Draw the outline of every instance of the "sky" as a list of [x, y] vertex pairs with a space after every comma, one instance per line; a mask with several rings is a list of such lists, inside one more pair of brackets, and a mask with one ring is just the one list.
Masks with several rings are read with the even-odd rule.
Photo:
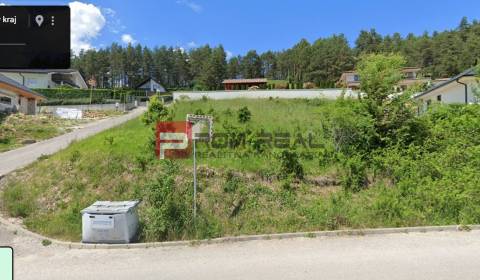
[[151, 47], [165, 45], [188, 49], [206, 44], [215, 45], [222, 44], [229, 56], [245, 54], [249, 49], [254, 49], [261, 53], [268, 50], [283, 50], [291, 47], [303, 38], [311, 42], [319, 38], [341, 33], [345, 35], [352, 46], [360, 30], [374, 28], [383, 35], [398, 32], [404, 36], [410, 33], [421, 34], [425, 31], [441, 31], [457, 27], [462, 17], [466, 16], [469, 20], [480, 19], [480, 0], [458, 0], [454, 1], [436, 0], [411, 1], [351, 0], [336, 1], [332, 0], [201, 0], [93, 0], [89, 1], [35, 0], [0, 0], [0, 2], [9, 5], [70, 5], [72, 12], [72, 46], [74, 50], [105, 47], [114, 42], [122, 44], [137, 43]]

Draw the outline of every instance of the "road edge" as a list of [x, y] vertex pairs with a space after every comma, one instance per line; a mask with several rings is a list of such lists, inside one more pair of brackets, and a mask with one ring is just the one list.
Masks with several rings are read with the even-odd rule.
[[174, 241], [141, 243], [119, 244], [92, 244], [76, 242], [71, 242], [63, 241], [43, 236], [37, 233], [32, 232], [20, 225], [14, 224], [0, 216], [0, 224], [6, 227], [7, 230], [14, 232], [19, 232], [33, 238], [38, 239], [40, 243], [44, 240], [49, 240], [53, 244], [61, 246], [70, 249], [141, 249], [154, 248], [177, 247], [194, 246], [215, 244], [234, 243], [250, 241], [280, 240], [283, 239], [308, 238], [331, 237], [354, 236], [379, 235], [383, 235], [399, 233], [418, 233], [441, 232], [467, 232], [473, 230], [480, 230], [480, 225], [459, 225], [437, 226], [406, 227], [396, 228], [353, 229], [349, 230], [319, 231], [269, 234], [233, 236], [199, 240]]

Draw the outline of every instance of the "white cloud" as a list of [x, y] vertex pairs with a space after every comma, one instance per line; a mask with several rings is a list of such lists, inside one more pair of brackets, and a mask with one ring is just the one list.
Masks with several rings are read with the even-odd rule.
[[231, 51], [227, 50], [226, 51], [226, 58], [229, 59], [233, 57], [233, 53]]
[[106, 19], [99, 8], [92, 4], [88, 4], [76, 1], [69, 3], [71, 11], [71, 47], [76, 54], [82, 49], [87, 50], [93, 48], [91, 41], [98, 36], [105, 25]]
[[126, 44], [135, 44], [136, 42], [136, 40], [131, 36], [133, 35], [127, 34], [123, 34], [121, 37], [122, 42]]
[[195, 43], [197, 42], [192, 41], [188, 43], [187, 44], [187, 48], [195, 48], [199, 46]]
[[192, 1], [188, 0], [177, 0], [176, 4], [183, 5], [189, 8], [196, 13], [201, 13], [203, 11], [203, 7], [200, 5]]
[[105, 15], [109, 15], [114, 16], [116, 15], [116, 11], [110, 8], [104, 8], [102, 9]]
[[106, 18], [106, 26], [109, 31], [115, 34], [119, 34], [120, 33], [126, 29], [126, 27], [116, 15], [116, 11], [110, 8], [104, 8], [103, 7], [102, 12]]
[[4, 3], [0, 3], [0, 6], [6, 6], [8, 4]]

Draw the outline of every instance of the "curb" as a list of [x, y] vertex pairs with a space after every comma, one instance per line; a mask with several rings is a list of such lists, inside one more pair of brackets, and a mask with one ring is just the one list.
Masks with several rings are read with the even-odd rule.
[[53, 244], [65, 247], [69, 249], [139, 249], [156, 248], [179, 247], [232, 243], [251, 241], [274, 240], [302, 238], [335, 237], [350, 236], [383, 235], [399, 233], [418, 233], [441, 232], [458, 232], [474, 230], [480, 230], [480, 225], [470, 225], [466, 226], [462, 225], [414, 227], [392, 228], [362, 229], [347, 230], [325, 231], [286, 233], [236, 236], [201, 240], [179, 241], [156, 242], [142, 243], [118, 244], [91, 244], [76, 242], [68, 242], [46, 237], [28, 230], [22, 226], [13, 224], [1, 217], [0, 218], [0, 224], [4, 225], [9, 231], [19, 231], [30, 237], [41, 240], [50, 240]]

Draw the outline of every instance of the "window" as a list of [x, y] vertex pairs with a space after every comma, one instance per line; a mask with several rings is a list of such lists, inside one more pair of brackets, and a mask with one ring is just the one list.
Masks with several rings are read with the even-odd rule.
[[405, 74], [405, 78], [408, 79], [415, 79], [416, 77], [416, 73], [414, 72], [406, 72]]
[[357, 82], [359, 81], [359, 75], [354, 75], [354, 81]]
[[8, 97], [1, 96], [0, 99], [0, 103], [4, 104], [11, 105], [11, 103], [12, 99]]
[[442, 101], [442, 96], [440, 95], [437, 96], [437, 101], [440, 101], [438, 102]]

